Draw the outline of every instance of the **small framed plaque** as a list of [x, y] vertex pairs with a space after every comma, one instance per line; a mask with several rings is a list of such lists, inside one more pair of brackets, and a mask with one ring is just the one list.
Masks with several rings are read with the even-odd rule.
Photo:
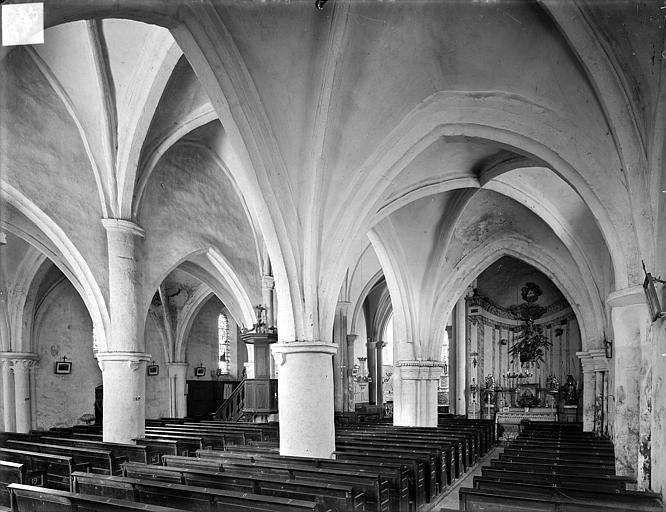
[[57, 361], [55, 364], [55, 374], [67, 375], [71, 373], [72, 362], [70, 361], [66, 361], [64, 357], [62, 361]]

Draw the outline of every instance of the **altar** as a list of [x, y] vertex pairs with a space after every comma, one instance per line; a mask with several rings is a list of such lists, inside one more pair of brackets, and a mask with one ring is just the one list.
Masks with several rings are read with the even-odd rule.
[[500, 424], [504, 429], [503, 439], [511, 439], [516, 437], [520, 432], [520, 423], [526, 420], [532, 422], [557, 422], [558, 418], [557, 409], [553, 407], [547, 408], [536, 407], [530, 408], [506, 407], [497, 412], [495, 420], [496, 424], [496, 430], [499, 430]]

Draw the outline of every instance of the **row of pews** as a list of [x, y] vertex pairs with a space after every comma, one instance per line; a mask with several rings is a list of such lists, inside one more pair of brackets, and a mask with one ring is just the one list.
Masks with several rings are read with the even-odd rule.
[[179, 419], [148, 420], [144, 436], [131, 445], [104, 442], [99, 428], [82, 426], [26, 434], [0, 433], [0, 509], [21, 512], [97, 510], [109, 511], [138, 510], [165, 512], [172, 510], [217, 511], [375, 511], [380, 512], [417, 511], [432, 503], [495, 444], [492, 422], [445, 417], [436, 428], [395, 427], [384, 423], [347, 425], [336, 430], [336, 451], [333, 460], [283, 456], [279, 454], [279, 425]]
[[533, 423], [526, 425], [517, 438], [507, 445], [497, 459], [492, 460], [489, 466], [482, 467], [481, 476], [473, 476], [473, 488], [462, 487], [459, 492], [459, 510], [472, 512], [489, 511], [594, 511], [631, 510], [637, 512], [654, 512], [664, 510], [659, 494], [627, 490], [636, 480], [615, 474], [614, 447], [610, 440], [594, 438], [593, 433], [583, 432], [581, 424], [543, 423]]

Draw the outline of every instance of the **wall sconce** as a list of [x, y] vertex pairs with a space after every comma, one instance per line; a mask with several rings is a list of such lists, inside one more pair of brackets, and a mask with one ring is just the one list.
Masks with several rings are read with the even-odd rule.
[[612, 342], [607, 340], [603, 341], [605, 352], [605, 357], [609, 359], [612, 359]]
[[659, 278], [654, 278], [646, 269], [645, 264], [642, 260], [642, 264], [645, 275], [645, 279], [643, 285], [644, 291], [649, 309], [652, 322], [656, 321], [657, 319], [666, 317], [666, 312], [662, 310], [658, 294], [655, 287], [654, 283], [657, 282], [662, 284], [666, 284], [666, 281]]
[[479, 352], [472, 352], [469, 356], [473, 358], [472, 363], [474, 368], [476, 368], [478, 363], [477, 358], [479, 354], [477, 353]]

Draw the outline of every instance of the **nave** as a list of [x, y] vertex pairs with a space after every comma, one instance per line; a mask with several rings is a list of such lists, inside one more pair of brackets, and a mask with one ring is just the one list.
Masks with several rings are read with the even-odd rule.
[[501, 447], [496, 436], [496, 425], [486, 420], [470, 420], [441, 412], [437, 428], [396, 427], [384, 421], [341, 425], [336, 429], [336, 451], [332, 460], [279, 455], [279, 425], [272, 423], [247, 423], [167, 418], [147, 422], [145, 436], [128, 445], [104, 442], [99, 427], [81, 426], [3, 435], [0, 451], [0, 510], [35, 512], [93, 510], [116, 511], [137, 509], [158, 512], [181, 510], [202, 512], [273, 511], [360, 512], [500, 511], [620, 511], [657, 512], [664, 509], [660, 494], [635, 490], [635, 479], [615, 474], [613, 443], [582, 431], [582, 424], [523, 423], [519, 436]]

